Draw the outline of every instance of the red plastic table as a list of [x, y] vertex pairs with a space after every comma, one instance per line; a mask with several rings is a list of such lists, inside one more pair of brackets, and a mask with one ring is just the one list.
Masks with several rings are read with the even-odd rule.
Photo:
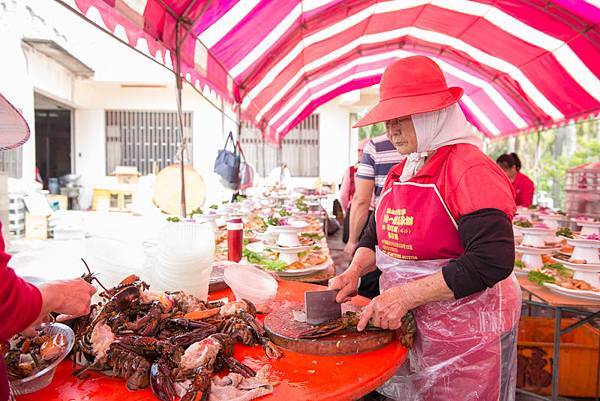
[[[355, 400], [377, 388], [395, 373], [399, 367], [406, 359], [407, 351], [398, 341], [394, 342], [372, 352], [345, 356], [324, 356], [296, 353], [284, 350], [284, 356], [277, 361], [267, 360], [261, 347], [248, 347], [236, 344], [235, 357], [254, 368], [270, 363], [272, 378], [279, 381], [271, 395], [260, 398], [260, 401], [285, 400], [320, 401], [332, 401]], [[153, 401], [157, 400], [149, 388], [133, 392], [127, 391], [124, 380], [96, 374], [85, 380], [80, 380], [72, 376], [72, 362], [65, 361], [59, 365], [52, 383], [47, 388], [35, 393], [18, 397], [18, 401], [58, 400], [65, 401], [75, 400], [84, 401]], [[276, 299], [303, 302], [304, 291], [318, 289], [324, 287], [298, 282], [280, 281]], [[233, 298], [230, 289], [211, 294], [211, 300], [226, 297]], [[352, 301], [360, 306], [366, 304], [367, 299], [357, 297]]]

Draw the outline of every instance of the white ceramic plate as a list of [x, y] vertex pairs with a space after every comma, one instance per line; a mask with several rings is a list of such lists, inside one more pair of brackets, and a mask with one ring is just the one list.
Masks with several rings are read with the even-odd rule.
[[532, 234], [536, 235], [546, 234], [550, 235], [555, 233], [556, 229], [552, 228], [548, 228], [530, 227], [526, 228], [524, 227], [520, 227], [515, 225], [514, 228], [518, 230], [524, 234]]
[[325, 263], [307, 268], [302, 269], [286, 270], [288, 271], [277, 272], [278, 275], [282, 277], [293, 277], [304, 276], [328, 269], [333, 263], [332, 259], [328, 259]]
[[566, 261], [559, 259], [553, 257], [552, 259], [554, 262], [563, 264], [567, 268], [580, 270], [583, 269], [600, 269], [600, 264], [577, 264]]
[[551, 254], [560, 250], [561, 248], [562, 247], [548, 248], [540, 248], [520, 245], [520, 246], [515, 247], [515, 250], [521, 253], [526, 253], [530, 254], [539, 255]]
[[521, 269], [515, 266], [513, 270], [514, 273], [518, 276], [527, 276], [529, 273], [530, 269], [526, 268]]
[[249, 243], [246, 247], [249, 251], [259, 253], [263, 253], [267, 248], [275, 252], [286, 253], [299, 253], [304, 252], [309, 250], [313, 247], [311, 246], [284, 247], [273, 245], [268, 245], [262, 242], [256, 242], [252, 243]]
[[600, 240], [596, 240], [582, 239], [578, 238], [580, 239], [567, 239], [567, 243], [572, 246], [580, 246], [590, 248], [600, 248]]
[[572, 219], [570, 220], [578, 225], [582, 226], [584, 225], [590, 227], [600, 227], [600, 222], [580, 220], [576, 219]]
[[302, 221], [293, 221], [287, 226], [268, 226], [268, 232], [281, 233], [286, 233], [301, 232], [306, 229], [309, 225], [309, 223]]
[[600, 292], [589, 291], [581, 290], [574, 290], [565, 288], [555, 284], [549, 283], [543, 283], [550, 291], [573, 298], [600, 301]]

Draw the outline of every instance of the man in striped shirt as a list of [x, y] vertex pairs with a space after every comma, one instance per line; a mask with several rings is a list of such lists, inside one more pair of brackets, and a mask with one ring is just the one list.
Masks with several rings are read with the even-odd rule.
[[[385, 134], [368, 140], [364, 148], [362, 158], [355, 176], [355, 191], [350, 212], [350, 226], [348, 242], [345, 247], [345, 251], [350, 257], [354, 254], [363, 231], [373, 211], [381, 193], [389, 170], [396, 164], [403, 160], [404, 156], [400, 155]], [[376, 270], [362, 277], [358, 294], [371, 298], [379, 295], [379, 280], [380, 270]]]

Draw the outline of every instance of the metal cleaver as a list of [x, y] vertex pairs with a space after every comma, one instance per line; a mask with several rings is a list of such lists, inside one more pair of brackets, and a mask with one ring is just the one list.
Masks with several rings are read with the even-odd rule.
[[309, 324], [314, 325], [337, 319], [341, 317], [341, 304], [338, 304], [335, 300], [338, 290], [324, 290], [322, 291], [309, 291], [305, 292], [305, 304], [306, 322]]

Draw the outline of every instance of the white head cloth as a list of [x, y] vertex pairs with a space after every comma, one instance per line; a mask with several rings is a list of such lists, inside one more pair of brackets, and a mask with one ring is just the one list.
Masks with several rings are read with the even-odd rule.
[[411, 116], [412, 122], [415, 129], [417, 141], [417, 151], [408, 155], [406, 163], [401, 174], [400, 181], [405, 182], [414, 176], [422, 167], [429, 152], [448, 145], [463, 143], [471, 144], [481, 148], [482, 142], [474, 133], [458, 104], [454, 104], [446, 108], [432, 112], [416, 114]]

